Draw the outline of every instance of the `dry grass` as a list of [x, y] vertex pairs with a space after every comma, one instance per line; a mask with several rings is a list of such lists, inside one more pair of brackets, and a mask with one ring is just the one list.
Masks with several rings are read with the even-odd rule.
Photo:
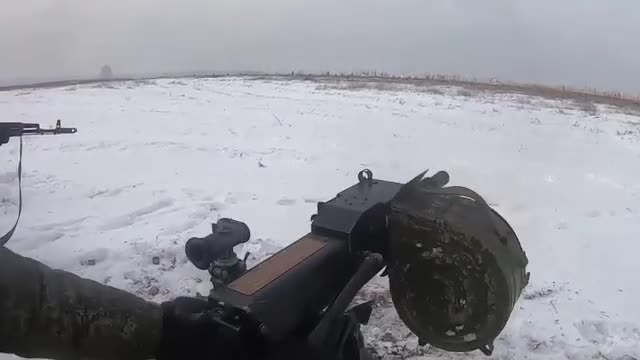
[[181, 80], [174, 80], [168, 83], [171, 85], [176, 85], [185, 86], [188, 84]]
[[427, 87], [423, 88], [419, 88], [418, 91], [435, 95], [445, 95], [444, 91], [441, 89], [437, 87]]
[[[441, 95], [445, 95], [441, 88], [446, 87], [463, 88], [455, 93], [459, 96], [468, 97], [479, 93], [500, 94], [518, 94], [556, 100], [567, 100], [577, 103], [577, 109], [592, 115], [597, 115], [597, 105], [605, 105], [613, 107], [619, 111], [629, 115], [640, 116], [640, 95], [627, 94], [622, 92], [588, 88], [578, 89], [565, 86], [550, 86], [501, 82], [494, 79], [490, 81], [483, 81], [454, 74], [426, 74], [419, 76], [398, 76], [371, 71], [351, 74], [339, 73], [307, 74], [301, 72], [284, 74], [242, 73], [228, 74], [212, 74], [163, 76], [162, 78], [174, 79], [179, 85], [182, 78], [216, 78], [224, 76], [242, 77], [246, 79], [307, 81], [319, 83], [317, 89], [337, 89], [350, 90], [373, 89], [381, 91], [397, 91], [411, 88], [417, 91]], [[146, 79], [124, 78], [106, 81], [93, 79], [61, 81], [35, 84], [8, 86], [0, 87], [0, 91], [18, 90], [23, 89], [60, 87], [72, 85], [93, 84], [97, 87], [110, 88], [116, 88], [124, 85], [117, 82], [132, 81], [135, 86], [154, 84], [153, 80], [161, 77], [155, 77]], [[515, 100], [522, 105], [529, 105], [521, 100]]]
[[457, 89], [455, 94], [458, 96], [468, 98], [472, 97], [474, 94], [473, 92], [467, 89], [463, 88], [459, 89]]
[[524, 97], [520, 96], [515, 99], [516, 104], [517, 103], [523, 105], [533, 105], [533, 103], [530, 97]]
[[[505, 84], [494, 84], [478, 82], [472, 82], [455, 78], [451, 79], [444, 77], [420, 78], [389, 78], [358, 76], [307, 76], [303, 78], [297, 76], [271, 77], [281, 80], [303, 80], [318, 83], [316, 89], [321, 90], [332, 89], [357, 91], [362, 90], [395, 91], [409, 90], [437, 95], [452, 95], [467, 99], [481, 94], [488, 95], [505, 95], [515, 103], [520, 110], [526, 107], [549, 107], [556, 108], [559, 113], [565, 113], [569, 110], [580, 111], [591, 116], [600, 116], [599, 105], [606, 106], [623, 113], [635, 116], [640, 116], [640, 100], [617, 93], [610, 96], [603, 92], [584, 93], [561, 87], [557, 88], [537, 85]], [[558, 100], [566, 100], [559, 105]]]
[[328, 89], [356, 91], [361, 90], [374, 90], [386, 92], [395, 91], [401, 90], [401, 86], [398, 84], [376, 81], [372, 82], [370, 81], [350, 80], [345, 81], [339, 81], [331, 83], [330, 82], [319, 85], [316, 88], [319, 90], [328, 90]]
[[577, 102], [577, 109], [589, 115], [593, 116], [597, 116], [599, 113], [598, 107], [593, 103], [591, 102]]
[[[374, 83], [381, 82], [389, 84], [411, 85], [418, 91], [430, 92], [430, 90], [418, 90], [422, 89], [438, 89], [444, 87], [453, 87], [462, 88], [473, 93], [507, 94], [511, 95], [516, 94], [543, 98], [553, 100], [567, 100], [580, 104], [577, 109], [593, 115], [597, 114], [597, 104], [612, 106], [624, 113], [636, 116], [640, 115], [640, 96], [610, 91], [595, 89], [577, 89], [565, 86], [547, 86], [543, 85], [477, 81], [473, 79], [467, 79], [458, 75], [451, 75], [429, 74], [419, 77], [385, 77], [365, 75], [343, 74], [306, 76], [303, 80], [317, 82], [326, 84], [338, 81], [359, 81], [362, 85], [354, 86], [360, 89], [365, 88], [374, 88]], [[297, 80], [299, 76], [288, 76], [283, 78]], [[515, 100], [522, 105], [527, 105], [526, 100]], [[459, 96], [467, 96], [466, 91], [460, 90]]]

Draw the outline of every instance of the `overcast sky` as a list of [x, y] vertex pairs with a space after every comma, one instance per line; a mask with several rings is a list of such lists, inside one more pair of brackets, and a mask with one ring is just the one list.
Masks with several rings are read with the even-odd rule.
[[192, 71], [231, 71], [246, 70], [269, 71], [345, 71], [374, 70], [396, 73], [456, 73], [474, 77], [604, 88], [640, 93], [640, 0], [295, 0], [114, 0], [104, 1], [82, 0], [1, 0], [0, 5], [0, 82], [95, 76], [103, 64], [110, 64], [116, 74]]

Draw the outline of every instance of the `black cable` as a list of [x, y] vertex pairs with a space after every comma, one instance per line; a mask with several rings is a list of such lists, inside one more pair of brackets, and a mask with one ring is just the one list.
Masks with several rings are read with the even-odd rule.
[[22, 136], [20, 136], [20, 148], [19, 152], [18, 175], [19, 196], [18, 213], [16, 221], [12, 228], [4, 235], [0, 239], [0, 246], [4, 246], [10, 239], [13, 235], [17, 227], [18, 223], [20, 219], [22, 208], [22, 188], [21, 183], [22, 163], [23, 145]]

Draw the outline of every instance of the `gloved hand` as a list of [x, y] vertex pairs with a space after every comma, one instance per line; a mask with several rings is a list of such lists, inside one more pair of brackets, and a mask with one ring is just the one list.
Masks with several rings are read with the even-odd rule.
[[212, 309], [206, 299], [184, 297], [180, 297], [173, 300], [162, 303], [163, 319], [162, 339], [157, 354], [157, 360], [175, 360], [179, 359], [188, 360], [234, 359], [246, 359], [246, 353], [245, 344], [241, 344], [239, 339], [223, 329], [212, 320]]

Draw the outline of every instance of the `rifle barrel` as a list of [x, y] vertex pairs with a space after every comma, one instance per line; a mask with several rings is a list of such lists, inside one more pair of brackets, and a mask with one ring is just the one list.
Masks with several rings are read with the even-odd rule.
[[61, 126], [61, 121], [57, 120], [55, 128], [47, 129], [42, 129], [40, 124], [34, 123], [6, 122], [0, 122], [0, 145], [8, 142], [11, 137], [19, 137], [25, 135], [46, 135], [69, 134], [75, 134], [78, 130], [75, 128], [65, 128]]

